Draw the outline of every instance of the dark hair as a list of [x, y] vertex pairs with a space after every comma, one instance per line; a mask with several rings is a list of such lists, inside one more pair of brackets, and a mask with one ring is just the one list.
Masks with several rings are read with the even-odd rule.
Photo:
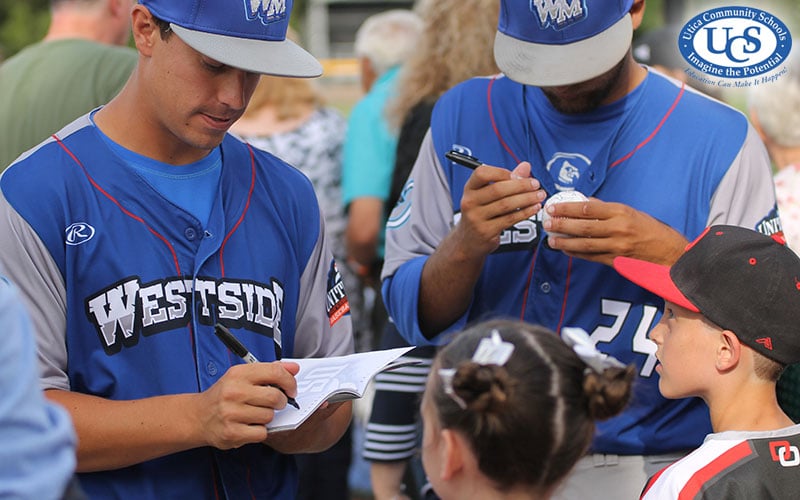
[[[629, 400], [635, 372], [634, 365], [623, 368], [610, 368], [601, 373], [594, 372], [552, 331], [543, 327], [510, 320], [495, 320], [476, 325], [462, 332], [438, 353], [433, 368], [432, 398], [442, 427], [460, 431], [470, 443], [477, 457], [480, 470], [502, 491], [521, 484], [528, 485], [540, 491], [547, 491], [562, 480], [588, 448], [594, 435], [595, 421], [608, 418], [621, 412]], [[479, 364], [471, 360], [480, 340], [490, 337], [492, 330], [497, 331], [504, 341], [515, 345], [514, 352], [504, 366]], [[456, 397], [449, 396], [444, 390], [438, 369], [455, 368], [451, 386]]]
[[171, 30], [170, 22], [164, 20], [153, 15], [152, 17], [155, 24], [159, 27], [161, 39], [166, 41], [170, 38], [173, 33], [172, 28]]

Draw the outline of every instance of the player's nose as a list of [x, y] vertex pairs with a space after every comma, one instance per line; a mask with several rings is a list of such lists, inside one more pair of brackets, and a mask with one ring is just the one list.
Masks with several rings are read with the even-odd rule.
[[231, 69], [221, 81], [217, 92], [219, 102], [232, 109], [240, 110], [245, 109], [261, 75], [237, 69]]

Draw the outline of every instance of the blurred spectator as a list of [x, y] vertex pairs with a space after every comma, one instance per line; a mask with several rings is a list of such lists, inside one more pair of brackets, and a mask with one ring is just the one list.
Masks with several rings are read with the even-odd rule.
[[[354, 49], [359, 61], [359, 78], [364, 95], [350, 111], [343, 154], [342, 187], [343, 201], [347, 215], [346, 241], [347, 265], [362, 281], [364, 296], [364, 312], [367, 317], [366, 330], [361, 332], [371, 349], [377, 347], [378, 339], [386, 323], [387, 315], [380, 297], [378, 278], [382, 264], [383, 248], [384, 204], [389, 192], [397, 142], [396, 130], [389, 125], [385, 105], [396, 93], [396, 85], [400, 67], [412, 52], [422, 29], [422, 21], [413, 11], [394, 9], [372, 15], [363, 22], [356, 33]], [[357, 456], [353, 468], [353, 486], [358, 490], [369, 487], [367, 464]], [[354, 419], [358, 450], [364, 438], [364, 417]], [[361, 409], [364, 413], [368, 410], [356, 404], [356, 414]]]
[[[387, 112], [392, 127], [400, 129], [389, 197], [385, 205], [385, 219], [401, 195], [402, 189], [414, 163], [422, 141], [429, 127], [432, 109], [439, 96], [456, 84], [468, 78], [499, 73], [492, 54], [500, 0], [426, 0], [419, 6], [424, 27], [416, 48], [400, 72], [397, 97], [388, 104]], [[364, 457], [371, 461], [371, 480], [376, 500], [402, 498], [403, 478], [409, 478], [407, 465], [411, 460], [413, 472], [406, 484], [408, 493], [415, 496], [417, 487], [424, 482], [418, 451], [420, 428], [418, 419], [419, 395], [424, 391], [425, 381], [435, 349], [431, 347], [418, 347], [405, 356], [421, 363], [377, 375], [375, 382], [376, 392], [367, 429]], [[380, 345], [382, 349], [407, 345], [390, 319], [383, 332]]]
[[131, 9], [135, 0], [51, 0], [51, 23], [45, 38], [40, 42], [26, 48], [0, 65], [0, 172], [9, 165], [15, 158], [79, 116], [110, 100], [125, 84], [137, 61], [137, 51], [123, 46], [129, 41], [130, 33]]
[[0, 431], [0, 438], [3, 443], [0, 454], [0, 498], [33, 499], [86, 498], [74, 489], [76, 485], [71, 481], [76, 467], [75, 447], [76, 439], [69, 415], [59, 406], [46, 400], [39, 385], [34, 338], [30, 321], [18, 291], [4, 277], [0, 268], [0, 321], [3, 326], [3, 340], [0, 344]]
[[[421, 31], [422, 21], [413, 11], [396, 9], [375, 14], [364, 21], [356, 34], [355, 51], [359, 59], [361, 86], [366, 94], [354, 107], [350, 114], [345, 142], [342, 178], [343, 199], [348, 215], [346, 234], [348, 262], [366, 284], [377, 286], [383, 251], [383, 204], [388, 197], [397, 143], [396, 131], [389, 126], [386, 114], [386, 104], [396, 93], [396, 83], [401, 65], [413, 51]], [[386, 313], [380, 304], [374, 307], [373, 335], [380, 334]]]
[[[343, 279], [350, 303], [354, 326], [354, 335], [358, 335], [356, 319], [362, 309], [359, 280], [345, 267], [344, 232], [346, 223], [341, 198], [341, 160], [346, 121], [336, 110], [326, 105], [313, 80], [264, 75], [261, 79], [242, 118], [235, 123], [231, 131], [254, 146], [278, 156], [304, 173], [312, 181], [325, 221], [326, 230], [332, 243], [331, 248]], [[348, 430], [333, 447], [322, 453], [296, 455], [299, 472], [298, 499], [319, 500], [346, 500], [348, 496], [348, 474], [351, 461], [352, 433]], [[296, 35], [290, 33], [289, 38], [296, 41]]]
[[[749, 109], [751, 121], [764, 142], [777, 172], [774, 177], [777, 201], [784, 234], [789, 247], [796, 252], [800, 252], [800, 66], [796, 59], [788, 74], [782, 76], [773, 82], [755, 87], [751, 90], [749, 97]], [[778, 398], [784, 410], [795, 422], [800, 422], [800, 365], [789, 365], [778, 382]]]

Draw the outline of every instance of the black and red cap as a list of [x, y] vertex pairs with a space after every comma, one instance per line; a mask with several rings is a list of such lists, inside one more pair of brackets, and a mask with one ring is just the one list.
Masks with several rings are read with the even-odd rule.
[[614, 258], [614, 268], [624, 277], [670, 302], [703, 315], [715, 324], [736, 334], [740, 341], [767, 357], [783, 364], [800, 362], [800, 259], [778, 236], [770, 237], [749, 229], [735, 226], [719, 225], [709, 227], [694, 241], [688, 245], [684, 254], [671, 267], [626, 257]]

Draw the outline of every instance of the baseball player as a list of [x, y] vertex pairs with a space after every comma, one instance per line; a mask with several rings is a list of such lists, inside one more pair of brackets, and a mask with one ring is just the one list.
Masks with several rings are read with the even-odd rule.
[[[262, 73], [301, 77], [319, 76], [322, 68], [312, 56], [285, 38], [292, 4], [196, 0], [189, 1], [143, 0], [132, 9], [132, 26], [140, 63], [123, 91], [107, 105], [76, 120], [12, 165], [0, 179], [0, 260], [27, 299], [36, 326], [43, 384], [48, 397], [69, 409], [79, 438], [78, 462], [81, 484], [91, 498], [295, 498], [296, 472], [290, 453], [321, 451], [337, 441], [350, 422], [351, 404], [324, 405], [299, 430], [269, 435], [265, 426], [296, 392], [297, 364], [276, 362], [282, 357], [315, 357], [349, 354], [353, 346], [347, 299], [331, 254], [311, 182], [297, 170], [226, 133], [242, 113]], [[261, 363], [246, 364], [212, 333], [216, 322], [227, 326]]]
[[[502, 0], [494, 55], [504, 76], [469, 80], [445, 94], [437, 103], [428, 133], [405, 189], [387, 224], [387, 259], [382, 273], [384, 302], [402, 334], [413, 344], [443, 342], [466, 324], [487, 317], [515, 317], [556, 330], [569, 325], [587, 330], [599, 349], [627, 364], [636, 363], [639, 377], [630, 407], [621, 415], [600, 424], [589, 455], [579, 463], [560, 494], [564, 498], [623, 498], [634, 498], [652, 473], [698, 446], [710, 429], [707, 410], [699, 399], [666, 400], [657, 393], [655, 346], [645, 335], [659, 319], [662, 300], [619, 276], [610, 266], [615, 256], [627, 255], [658, 263], [672, 263], [682, 252], [688, 238], [695, 238], [708, 224], [725, 223], [771, 232], [780, 230], [766, 151], [744, 115], [634, 62], [630, 50], [631, 36], [643, 17], [644, 1], [586, 0], [579, 12], [543, 8], [537, 2]], [[592, 199], [586, 202], [556, 204], [548, 208], [550, 220], [542, 225], [540, 208], [548, 195], [573, 189]], [[483, 165], [471, 170], [444, 157], [451, 148], [478, 158]], [[544, 230], [566, 236], [548, 237]]]
[[642, 495], [642, 499], [697, 499], [702, 498], [747, 499], [795, 499], [800, 488], [800, 429], [780, 407], [776, 395], [776, 382], [786, 365], [800, 362], [800, 337], [795, 333], [800, 319], [800, 259], [781, 239], [774, 239], [741, 227], [719, 225], [708, 228], [671, 267], [625, 257], [615, 258], [614, 266], [622, 275], [665, 299], [665, 309], [660, 321], [649, 334], [657, 346], [659, 390], [667, 398], [700, 397], [709, 407], [714, 433], [706, 437], [702, 445], [686, 457], [658, 472], [649, 482]]

